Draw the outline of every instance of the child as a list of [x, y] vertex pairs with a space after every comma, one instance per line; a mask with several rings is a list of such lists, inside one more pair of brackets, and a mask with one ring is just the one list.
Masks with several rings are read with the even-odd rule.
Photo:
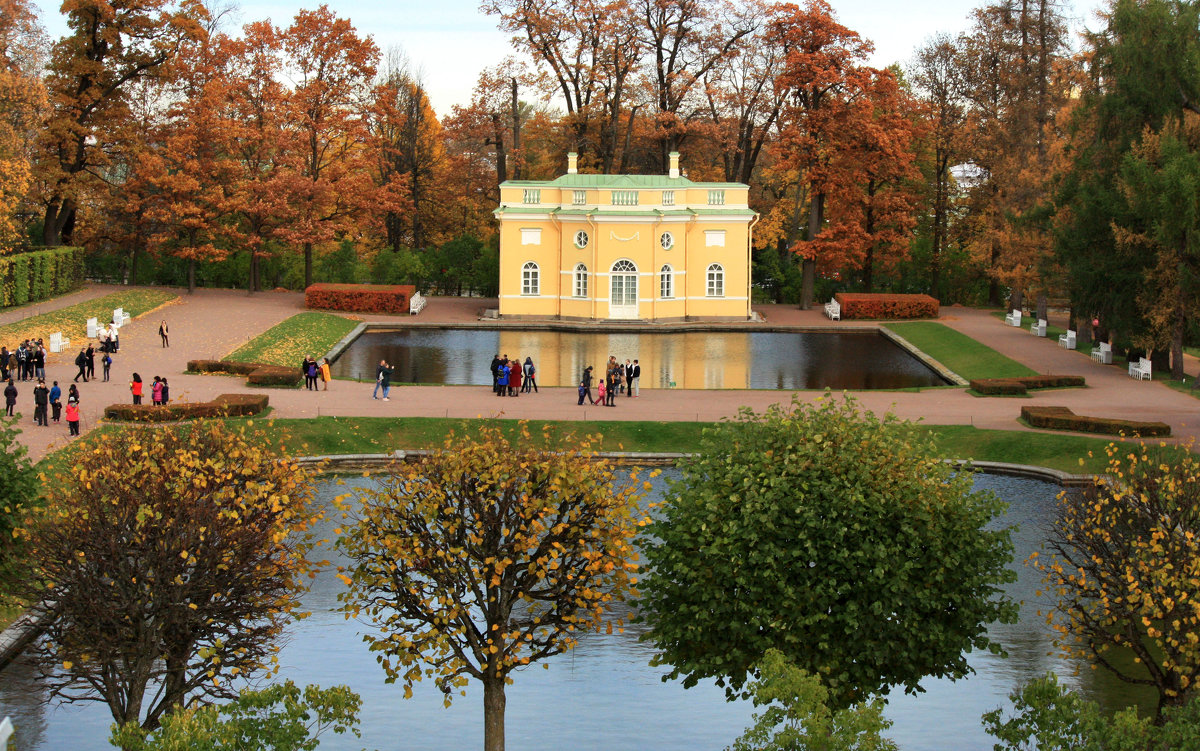
[[69, 436], [79, 436], [79, 430], [80, 411], [77, 402], [72, 400], [67, 403], [65, 411], [65, 415], [69, 430]]
[[586, 397], [586, 381], [581, 381], [578, 388], [578, 405], [583, 405]]
[[598, 396], [596, 402], [593, 402], [594, 405], [597, 401], [601, 404], [605, 404], [606, 394], [606, 386], [605, 381], [601, 380], [598, 385]]

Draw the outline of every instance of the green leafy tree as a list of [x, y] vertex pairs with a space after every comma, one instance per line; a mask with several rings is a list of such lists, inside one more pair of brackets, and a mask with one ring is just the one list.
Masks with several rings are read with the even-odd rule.
[[608, 611], [631, 592], [637, 566], [631, 543], [638, 526], [634, 514], [639, 497], [636, 484], [616, 485], [613, 466], [593, 453], [594, 439], [556, 441], [547, 433], [540, 442], [550, 451], [534, 448], [524, 423], [519, 438], [511, 441], [497, 425], [484, 425], [473, 437], [448, 437], [444, 449], [415, 462], [395, 465], [376, 487], [360, 491], [357, 518], [337, 543], [353, 562], [342, 599], [346, 613], [374, 624], [381, 630], [364, 636], [391, 681], [402, 681], [408, 697], [415, 681], [432, 677], [450, 702], [452, 691], [473, 679], [483, 683], [485, 751], [504, 751], [505, 690], [514, 670], [572, 649], [580, 632], [613, 626]]
[[[23, 547], [19, 539], [14, 539], [19, 523], [26, 511], [40, 496], [40, 486], [36, 472], [27, 455], [27, 448], [16, 439], [21, 430], [16, 427], [18, 417], [11, 418], [0, 416], [0, 477], [4, 478], [0, 486], [0, 581], [9, 577], [8, 570], [19, 554], [19, 549]], [[0, 605], [5, 604], [5, 595], [0, 592]]]
[[1200, 736], [1200, 700], [1193, 700], [1186, 705], [1167, 712], [1161, 725], [1154, 725], [1149, 718], [1139, 717], [1136, 709], [1131, 707], [1109, 716], [1104, 715], [1097, 704], [1062, 686], [1054, 675], [1050, 675], [1027, 684], [1010, 694], [1014, 712], [1007, 720], [1000, 709], [984, 714], [983, 721], [988, 733], [999, 741], [992, 747], [997, 751], [1171, 751], [1193, 747]]
[[831, 710], [828, 705], [829, 693], [819, 678], [791, 665], [779, 650], [769, 649], [758, 667], [759, 678], [748, 686], [756, 706], [767, 707], [761, 714], [756, 714], [754, 724], [726, 751], [895, 751], [896, 745], [881, 735], [892, 723], [883, 716], [883, 702], [877, 699], [865, 704], [857, 704], [845, 709]]
[[259, 751], [312, 751], [318, 747], [320, 736], [331, 729], [336, 734], [352, 733], [356, 738], [360, 735], [357, 727], [361, 701], [358, 695], [343, 685], [325, 689], [312, 685], [301, 688], [288, 681], [261, 690], [241, 692], [235, 699], [221, 706], [206, 706], [184, 710], [165, 717], [159, 729], [151, 734], [135, 722], [114, 728], [110, 743], [128, 751], [242, 751], [248, 749]]
[[645, 548], [649, 571], [639, 607], [649, 630], [645, 637], [659, 648], [655, 662], [672, 666], [667, 678], [682, 678], [686, 687], [712, 677], [732, 695], [742, 688], [769, 647], [779, 649], [794, 665], [818, 676], [829, 689], [831, 708], [843, 708], [897, 685], [913, 693], [924, 676], [959, 678], [972, 672], [963, 653], [973, 648], [1001, 652], [984, 630], [991, 621], [1013, 622], [1017, 612], [1000, 588], [1016, 576], [1006, 568], [1013, 554], [1008, 530], [988, 528], [1005, 506], [990, 494], [972, 492], [970, 474], [941, 462], [931, 441], [891, 414], [881, 419], [860, 411], [852, 399], [837, 400], [828, 395], [814, 405], [794, 397], [790, 409], [776, 404], [760, 415], [744, 408], [738, 419], [704, 431], [696, 457], [682, 462], [682, 478], [671, 486], [663, 514]]

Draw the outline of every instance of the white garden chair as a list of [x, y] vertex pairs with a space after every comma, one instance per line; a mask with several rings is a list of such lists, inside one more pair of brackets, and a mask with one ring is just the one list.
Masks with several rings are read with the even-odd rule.
[[824, 309], [825, 315], [832, 320], [840, 320], [840, 304], [834, 297], [830, 302], [825, 304]]
[[98, 337], [100, 328], [97, 318], [93, 317], [94, 318], [88, 318], [86, 324], [87, 334], [87, 338], [94, 339]]
[[1015, 327], [1021, 327], [1022, 310], [1014, 309], [1006, 316], [1005, 321], [1007, 324]]
[[1030, 333], [1036, 336], [1045, 338], [1047, 335], [1047, 321], [1044, 319], [1038, 319], [1035, 323], [1031, 324]]
[[1152, 380], [1152, 365], [1149, 359], [1142, 357], [1136, 362], [1129, 362], [1128, 372], [1129, 376], [1141, 380]]
[[1060, 335], [1059, 340], [1059, 345], [1068, 349], [1073, 350], [1076, 348], [1076, 336], [1077, 332], [1073, 330], [1069, 330], [1064, 334]]
[[1112, 351], [1111, 344], [1102, 341], [1097, 348], [1092, 349], [1091, 354], [1092, 359], [1102, 364], [1112, 364]]

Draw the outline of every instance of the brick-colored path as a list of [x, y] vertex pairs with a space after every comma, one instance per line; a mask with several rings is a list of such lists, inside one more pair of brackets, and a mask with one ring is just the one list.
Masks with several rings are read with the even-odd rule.
[[[864, 407], [880, 413], [890, 409], [905, 419], [921, 419], [930, 424], [972, 424], [984, 428], [1023, 430], [1017, 420], [1022, 405], [1047, 404], [1067, 406], [1078, 413], [1168, 422], [1177, 438], [1200, 436], [1200, 401], [1159, 384], [1129, 380], [1123, 368], [1097, 365], [1086, 353], [1060, 349], [1055, 340], [1034, 338], [1027, 330], [1008, 327], [985, 311], [952, 307], [943, 309], [942, 322], [1043, 373], [1083, 374], [1090, 388], [1037, 393], [1030, 399], [978, 398], [967, 395], [964, 389], [935, 389], [922, 392], [857, 392], [856, 397]], [[761, 410], [771, 404], [789, 400], [791, 394], [777, 391], [700, 391], [643, 389], [640, 399], [620, 398], [617, 407], [578, 406], [574, 388], [543, 388], [540, 394], [501, 399], [482, 386], [429, 386], [393, 388], [391, 402], [372, 401], [370, 384], [334, 381], [327, 392], [271, 389], [267, 391], [277, 417], [368, 416], [504, 417], [569, 420], [629, 420], [710, 421], [736, 414], [743, 404]], [[200, 290], [193, 295], [181, 294], [181, 300], [122, 328], [121, 351], [113, 366], [113, 382], [81, 384], [84, 430], [94, 427], [107, 404], [129, 401], [128, 382], [131, 372], [138, 371], [146, 382], [161, 374], [170, 380], [172, 400], [205, 400], [221, 393], [250, 390], [241, 379], [222, 376], [184, 376], [187, 359], [220, 357], [303, 308], [300, 293], [265, 292], [252, 296], [240, 291]], [[67, 440], [66, 423], [43, 428], [32, 426], [32, 387], [25, 383], [18, 406], [26, 415], [21, 438], [36, 459]], [[475, 321], [483, 308], [496, 306], [493, 300], [433, 298], [419, 320], [452, 323]], [[829, 322], [817, 310], [801, 311], [789, 306], [757, 307], [770, 324], [817, 327], [862, 324]], [[66, 362], [49, 366], [48, 376], [65, 387], [75, 370]], [[158, 322], [166, 317], [171, 329], [171, 348], [162, 350], [157, 335]], [[368, 320], [406, 321], [408, 317], [364, 316]], [[819, 392], [802, 392], [815, 399]]]

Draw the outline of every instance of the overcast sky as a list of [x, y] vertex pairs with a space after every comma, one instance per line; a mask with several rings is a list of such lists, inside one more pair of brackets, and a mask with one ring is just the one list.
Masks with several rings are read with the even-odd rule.
[[[420, 71], [438, 116], [445, 116], [453, 105], [467, 103], [481, 69], [495, 64], [513, 51], [508, 37], [497, 29], [496, 19], [479, 11], [479, 0], [331, 0], [327, 3], [338, 16], [349, 18], [360, 33], [372, 36], [381, 49], [400, 48]], [[905, 3], [888, 0], [830, 0], [840, 21], [874, 43], [876, 50], [873, 64], [881, 67], [897, 62], [905, 65], [922, 42], [937, 32], [957, 33], [967, 28], [969, 12], [985, 0], [911, 0]], [[290, 2], [286, 0], [243, 0], [238, 5], [233, 26], [269, 17], [278, 26], [287, 26], [298, 9], [316, 7], [319, 2]], [[42, 22], [53, 40], [67, 31], [56, 0], [35, 0], [42, 11]], [[1106, 5], [1105, 0], [1066, 0], [1078, 28], [1083, 24], [1096, 29], [1095, 9]]]

